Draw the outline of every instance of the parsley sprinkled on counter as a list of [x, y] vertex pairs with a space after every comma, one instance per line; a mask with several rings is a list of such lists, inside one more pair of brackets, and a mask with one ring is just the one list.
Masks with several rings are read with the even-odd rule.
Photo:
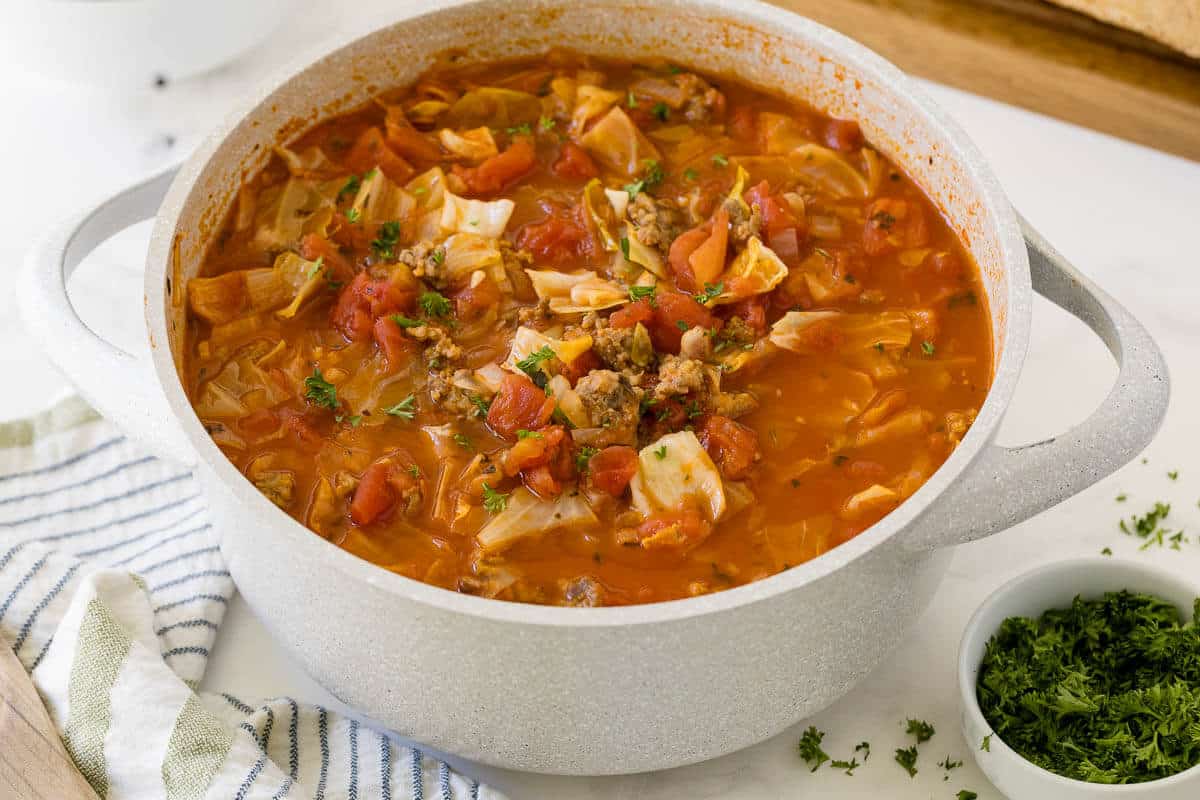
[[316, 367], [311, 376], [305, 378], [304, 382], [305, 392], [305, 398], [314, 405], [334, 410], [339, 409], [336, 387], [324, 378], [319, 367]]
[[1200, 763], [1200, 598], [1195, 601], [1192, 621], [1183, 623], [1176, 607], [1157, 597], [1124, 591], [1107, 593], [1099, 601], [1076, 598], [1069, 608], [1048, 610], [1038, 618], [1015, 617], [1005, 620], [987, 646], [978, 677], [977, 692], [980, 708], [991, 727], [1011, 748], [1036, 765], [1069, 778], [1104, 784], [1140, 783], [1173, 775]]
[[914, 736], [918, 744], [923, 743], [931, 739], [935, 734], [935, 729], [933, 725], [923, 720], [907, 719], [907, 724], [906, 733]]
[[909, 774], [910, 778], [914, 778], [918, 771], [916, 764], [918, 757], [918, 748], [914, 745], [908, 748], [898, 748], [895, 752], [895, 761]]
[[821, 742], [825, 734], [811, 725], [802, 735], [798, 745], [799, 756], [811, 767], [811, 772], [816, 772], [823, 763], [831, 759], [821, 747]]
[[957, 792], [956, 796], [956, 800], [977, 800], [978, 796], [974, 791], [964, 789]]

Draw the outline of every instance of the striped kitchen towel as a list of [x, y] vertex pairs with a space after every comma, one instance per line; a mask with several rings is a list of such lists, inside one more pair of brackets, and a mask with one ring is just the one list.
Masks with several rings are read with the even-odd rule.
[[345, 716], [283, 697], [262, 703], [195, 692], [234, 586], [223, 563], [196, 480], [186, 469], [158, 460], [122, 436], [78, 398], [71, 397], [35, 418], [0, 425], [0, 634], [29, 671], [76, 765], [100, 796], [120, 800], [207, 798], [410, 798], [414, 800], [504, 799], [499, 793], [451, 770], [447, 765]]

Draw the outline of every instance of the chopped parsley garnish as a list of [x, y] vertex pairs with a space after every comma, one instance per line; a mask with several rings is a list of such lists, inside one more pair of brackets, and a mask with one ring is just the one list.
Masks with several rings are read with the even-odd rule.
[[361, 186], [361, 179], [355, 175], [351, 175], [346, 181], [344, 185], [340, 188], [336, 199], [340, 201], [344, 196], [357, 194]]
[[824, 762], [831, 760], [829, 756], [820, 746], [825, 734], [811, 725], [802, 735], [798, 745], [799, 755], [805, 763], [811, 767], [811, 772], [816, 772]]
[[384, 409], [384, 413], [411, 421], [414, 418], [416, 410], [416, 399], [414, 394], [409, 394], [408, 396], [392, 406]]
[[[538, 350], [517, 361], [515, 365], [537, 383], [539, 376], [544, 383], [546, 379], [541, 369], [542, 364], [555, 358], [555, 352], [549, 345], [545, 345]], [[543, 384], [538, 388], [545, 388]]]
[[956, 800], [978, 800], [978, 795], [973, 791], [967, 790], [959, 790], [956, 795]]
[[1164, 778], [1200, 764], [1200, 608], [1200, 597], [1193, 603], [1192, 620], [1184, 622], [1175, 605], [1155, 596], [1119, 591], [1089, 601], [1077, 596], [1068, 608], [1049, 609], [1037, 618], [1011, 617], [1002, 622], [985, 649], [975, 689], [984, 718], [1005, 743], [1031, 763], [1067, 778], [1102, 784], [1139, 783]]
[[589, 471], [589, 463], [592, 456], [599, 452], [597, 448], [590, 446], [583, 446], [575, 453], [575, 464], [578, 472], [585, 473]]
[[820, 255], [826, 259], [833, 259], [829, 252], [822, 248], [818, 247], [814, 247], [814, 252]]
[[429, 188], [425, 186], [419, 186], [411, 189], [411, 194], [418, 197], [428, 194]]
[[429, 291], [421, 294], [418, 301], [421, 307], [427, 316], [438, 318], [445, 317], [449, 315], [451, 308], [450, 300], [443, 295], [436, 291]]
[[675, 324], [678, 329], [682, 332], [686, 332], [690, 329], [688, 323], [683, 320], [677, 320]]
[[475, 393], [469, 393], [468, 398], [474, 406], [478, 416], [482, 417], [486, 417], [490, 409], [491, 401]]
[[932, 356], [935, 352], [935, 347], [932, 342], [926, 340], [921, 342], [921, 346], [922, 352], [927, 356]]
[[1179, 474], [1179, 470], [1175, 470], [1167, 472], [1167, 476], [1170, 480], [1175, 481], [1178, 479]]
[[542, 433], [526, 429], [519, 429], [517, 432], [518, 439], [527, 439], [531, 438], [536, 439], [540, 439], [544, 438]]
[[411, 318], [399, 314], [395, 314], [390, 317], [399, 327], [403, 329], [419, 327], [425, 324], [423, 321]]
[[717, 297], [724, 292], [724, 285], [722, 281], [715, 284], [707, 282], [704, 285], [703, 292], [694, 296], [696, 302], [703, 304]]
[[1128, 498], [1127, 494], [1121, 493], [1116, 496], [1115, 501], [1119, 503], [1125, 502]]
[[656, 458], [660, 460], [665, 460], [667, 453], [667, 445], [663, 445], [653, 451]]
[[918, 750], [915, 745], [908, 748], [900, 748], [896, 749], [894, 758], [897, 763], [908, 772], [910, 778], [914, 778], [918, 771], [916, 766], [918, 755]]
[[439, 266], [444, 263], [446, 254], [444, 247], [439, 247], [429, 253], [429, 257], [435, 265]]
[[415, 479], [419, 480], [423, 475], [423, 474], [420, 468], [417, 464], [413, 464], [408, 467], [408, 471], [411, 476]]
[[728, 158], [724, 154], [718, 153], [712, 156], [711, 160], [713, 164], [719, 167], [726, 167], [729, 163]]
[[538, 121], [538, 126], [540, 130], [548, 132], [554, 129], [556, 125], [556, 120], [551, 117], [545, 116], [541, 116]]
[[863, 741], [858, 744], [854, 749], [854, 753], [863, 752], [864, 754], [864, 762], [869, 759], [871, 747], [869, 742]]
[[516, 135], [528, 135], [532, 134], [532, 127], [530, 123], [526, 122], [519, 125], [508, 127], [505, 132], [511, 136]]
[[394, 250], [399, 240], [400, 232], [400, 225], [398, 221], [394, 220], [383, 223], [380, 227], [378, 237], [370, 243], [375, 254], [381, 258], [389, 259], [394, 257]]
[[306, 278], [311, 279], [321, 272], [323, 267], [323, 256], [319, 256], [306, 273]]
[[455, 433], [452, 437], [453, 441], [460, 447], [469, 452], [474, 451], [474, 445], [471, 439], [463, 433]]
[[840, 769], [844, 770], [846, 775], [853, 776], [854, 772], [853, 771], [860, 766], [860, 765], [856, 758], [852, 758], [848, 761], [835, 759], [830, 762], [830, 767], [836, 769]]
[[1110, 547], [1106, 547], [1101, 550], [1101, 555], [1108, 556], [1112, 556], [1113, 552]]
[[628, 237], [622, 236], [619, 241], [620, 249], [622, 255], [627, 262], [630, 258], [630, 245]]
[[359, 210], [355, 208], [351, 208], [346, 211], [345, 216], [348, 222], [355, 224], [359, 222], [361, 217], [361, 214]]
[[906, 733], [914, 736], [918, 744], [926, 742], [934, 736], [935, 732], [934, 726], [924, 720], [908, 719], [907, 724]]
[[1144, 550], [1154, 545], [1163, 546], [1168, 542], [1173, 549], [1180, 549], [1180, 544], [1189, 541], [1181, 529], [1173, 531], [1160, 524], [1169, 516], [1171, 505], [1157, 501], [1152, 508], [1144, 514], [1131, 516], [1128, 520], [1122, 519], [1119, 523], [1119, 529], [1126, 534], [1145, 540], [1139, 549]]
[[493, 489], [486, 481], [483, 485], [483, 504], [485, 509], [492, 514], [498, 514], [506, 509], [509, 497], [509, 494], [499, 492]]
[[986, 752], [990, 752], [990, 743], [992, 738], [994, 734], [989, 734], [984, 736], [981, 742], [980, 750]]
[[319, 368], [315, 367], [312, 375], [304, 379], [305, 392], [305, 398], [314, 405], [334, 410], [339, 408], [339, 404], [336, 387], [331, 383], [325, 380]]
[[629, 194], [630, 200], [634, 199], [642, 192], [653, 188], [664, 180], [665, 176], [659, 161], [652, 159], [648, 159], [643, 162], [643, 171], [640, 178], [636, 181], [625, 185], [623, 189]]
[[949, 772], [963, 766], [963, 760], [953, 760], [951, 756], [948, 755], [943, 761], [938, 763], [938, 766]]
[[699, 174], [694, 168], [690, 168], [685, 169], [683, 173], [684, 178], [689, 181], [695, 181], [699, 178]]
[[651, 113], [660, 120], [664, 122], [668, 120], [670, 113], [669, 107], [663, 102], [657, 102], [652, 108]]
[[636, 302], [647, 298], [651, 307], [656, 307], [656, 285], [643, 286], [635, 285], [629, 287], [629, 296], [632, 302]]
[[685, 408], [685, 412], [688, 419], [691, 420], [703, 414], [703, 410], [698, 400], [690, 400]]

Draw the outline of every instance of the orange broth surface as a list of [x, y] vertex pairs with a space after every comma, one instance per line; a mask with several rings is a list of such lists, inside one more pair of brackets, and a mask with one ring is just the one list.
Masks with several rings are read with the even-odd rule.
[[951, 453], [974, 419], [991, 380], [990, 322], [977, 267], [920, 188], [864, 140], [857, 126], [734, 82], [662, 62], [628, 63], [554, 52], [535, 59], [465, 67], [446, 65], [352, 113], [327, 121], [291, 143], [245, 186], [188, 294], [190, 316], [185, 379], [195, 410], [225, 454], [279, 507], [328, 541], [385, 568], [444, 588], [508, 600], [567, 605], [618, 605], [680, 598], [745, 584], [807, 561], [859, 534], [914, 492]]

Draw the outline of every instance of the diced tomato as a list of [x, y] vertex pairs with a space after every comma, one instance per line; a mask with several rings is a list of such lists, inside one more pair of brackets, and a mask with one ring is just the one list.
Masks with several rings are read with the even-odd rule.
[[856, 121], [850, 120], [830, 119], [826, 124], [824, 131], [824, 141], [829, 148], [843, 152], [851, 152], [862, 147], [864, 140], [860, 127]]
[[763, 233], [769, 247], [786, 263], [793, 264], [798, 262], [800, 255], [800, 244], [804, 237], [804, 227], [783, 199], [770, 193], [769, 185], [765, 180], [745, 192], [744, 198], [749, 205], [758, 205], [763, 223]]
[[888, 470], [884, 465], [877, 462], [861, 459], [855, 459], [844, 468], [847, 474], [871, 483], [877, 483], [885, 479], [888, 475]]
[[527, 376], [511, 374], [503, 379], [500, 389], [492, 401], [487, 417], [487, 423], [497, 434], [510, 439], [514, 438], [520, 429], [535, 430], [545, 425], [553, 414], [556, 404], [553, 398], [547, 396], [544, 390], [537, 387]]
[[963, 273], [961, 261], [953, 252], [945, 251], [940, 251], [930, 256], [929, 263], [933, 271], [941, 278], [955, 280], [961, 280]]
[[555, 425], [545, 427], [535, 431], [531, 429], [530, 434], [518, 440], [507, 452], [504, 459], [504, 473], [510, 477], [528, 469], [549, 464], [566, 439], [566, 433], [563, 427]]
[[331, 312], [331, 321], [349, 341], [364, 341], [371, 337], [375, 320], [382, 316], [412, 310], [416, 294], [386, 279], [373, 280], [363, 271], [342, 289]]
[[441, 158], [440, 147], [425, 135], [414, 129], [405, 116], [403, 110], [398, 107], [388, 108], [385, 121], [386, 141], [393, 151], [404, 158], [419, 162], [435, 162]]
[[594, 352], [589, 349], [572, 361], [564, 365], [561, 373], [571, 382], [572, 386], [581, 378], [585, 376], [591, 371], [602, 367], [602, 362]]
[[378, 166], [387, 178], [396, 183], [405, 183], [414, 173], [413, 167], [389, 147], [380, 128], [372, 126], [363, 131], [348, 152], [344, 161], [345, 165], [355, 172], [362, 173]]
[[391, 316], [384, 316], [377, 319], [373, 326], [373, 335], [375, 340], [384, 356], [389, 371], [394, 371], [404, 364], [420, 350], [417, 342], [403, 335], [401, 328]]
[[678, 550], [687, 550], [705, 540], [711, 532], [713, 526], [697, 511], [690, 509], [680, 512], [659, 514], [651, 517], [641, 524], [638, 529], [638, 535], [643, 547], [647, 549]]
[[648, 299], [642, 299], [627, 304], [611, 314], [608, 320], [611, 326], [617, 328], [633, 328], [639, 323], [647, 324], [654, 316], [654, 311]]
[[674, 354], [679, 353], [683, 331], [693, 327], [712, 328], [717, 324], [717, 320], [711, 312], [689, 295], [660, 289], [656, 294], [653, 318], [648, 326], [651, 340], [656, 350]]
[[299, 255], [309, 261], [316, 261], [321, 258], [323, 266], [334, 280], [345, 282], [351, 280], [355, 272], [353, 265], [343, 256], [335, 245], [327, 239], [315, 233], [308, 233], [301, 238], [298, 249]]
[[698, 290], [694, 273], [689, 262], [690, 258], [697, 248], [709, 238], [709, 232], [703, 227], [699, 227], [681, 234], [673, 240], [668, 253], [668, 262], [675, 277], [676, 286], [681, 290], [691, 292]]
[[592, 485], [614, 497], [620, 497], [637, 471], [637, 453], [632, 447], [617, 445], [605, 447], [588, 460], [588, 471]]
[[767, 330], [765, 301], [762, 295], [756, 295], [742, 300], [727, 306], [729, 317], [740, 317], [753, 329], [757, 336], [762, 336]]
[[543, 261], [559, 266], [571, 266], [582, 260], [587, 260], [596, 252], [597, 248], [589, 227], [582, 219], [582, 206], [570, 208], [544, 201], [541, 206], [548, 216], [541, 221], [527, 224], [520, 229], [516, 241], [518, 247], [529, 251]]
[[280, 425], [280, 420], [271, 409], [262, 408], [251, 412], [237, 420], [239, 429], [251, 436], [266, 436], [277, 430]]
[[561, 494], [563, 488], [561, 482], [556, 479], [547, 465], [540, 465], [522, 473], [522, 478], [525, 485], [530, 491], [542, 498], [553, 498]]
[[519, 137], [513, 141], [507, 149], [487, 159], [475, 167], [463, 167], [455, 164], [453, 172], [464, 180], [471, 195], [487, 195], [494, 194], [511, 185], [531, 171], [537, 164], [536, 152], [532, 141], [527, 137]]
[[350, 518], [355, 525], [364, 526], [386, 518], [405, 494], [419, 485], [420, 479], [410, 471], [415, 463], [407, 452], [399, 451], [393, 455], [378, 459], [366, 468], [356, 488], [350, 504]]
[[713, 282], [724, 271], [728, 247], [729, 227], [729, 214], [722, 206], [713, 217], [711, 230], [707, 239], [694, 249], [688, 259], [697, 289], [706, 283]]
[[475, 285], [462, 288], [453, 294], [457, 318], [464, 321], [469, 321], [480, 316], [490, 308], [497, 306], [502, 298], [501, 290], [490, 277], [485, 277]]
[[742, 142], [753, 143], [757, 142], [757, 113], [752, 106], [744, 105], [735, 108], [730, 116], [729, 131], [734, 138]]
[[388, 461], [381, 460], [371, 463], [364, 472], [356, 489], [350, 505], [350, 516], [353, 523], [360, 526], [371, 524], [391, 510], [397, 499], [396, 493], [389, 481], [389, 476], [392, 466]]
[[585, 150], [572, 142], [568, 142], [563, 145], [559, 156], [552, 166], [552, 171], [562, 179], [585, 181], [599, 176], [599, 171], [595, 163]]
[[312, 446], [320, 445], [323, 439], [321, 430], [328, 417], [327, 411], [320, 419], [312, 408], [300, 411], [283, 407], [278, 413], [281, 420], [287, 428], [296, 438], [299, 443]]
[[342, 247], [361, 252], [368, 249], [372, 238], [365, 227], [361, 224], [352, 224], [341, 211], [336, 211], [333, 216], [329, 229], [329, 236], [330, 240]]
[[700, 429], [698, 438], [726, 478], [736, 480], [746, 477], [759, 454], [758, 438], [754, 430], [727, 417], [713, 414], [706, 419]]
[[873, 202], [866, 210], [867, 219], [863, 232], [863, 249], [869, 255], [883, 255], [903, 248], [918, 248], [927, 244], [929, 232], [920, 204], [893, 197], [882, 197]]

